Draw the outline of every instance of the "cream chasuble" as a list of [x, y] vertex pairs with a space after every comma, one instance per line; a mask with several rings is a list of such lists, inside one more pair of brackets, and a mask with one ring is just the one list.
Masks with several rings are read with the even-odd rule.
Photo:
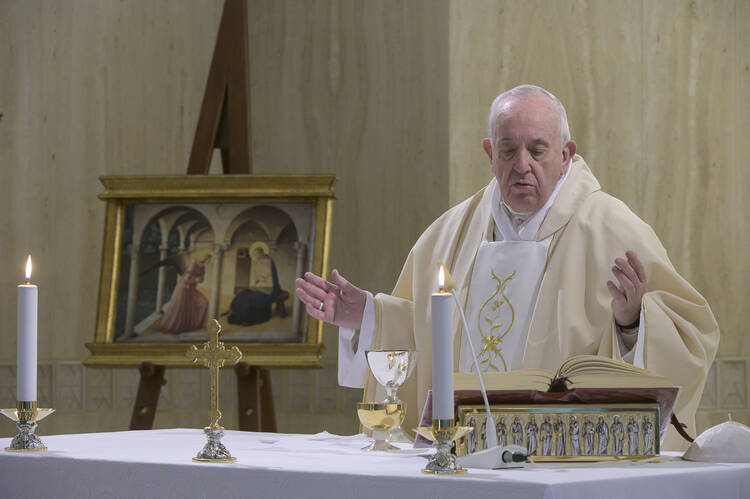
[[[569, 357], [580, 354], [596, 354], [620, 359], [620, 341], [612, 314], [606, 281], [613, 278], [610, 270], [615, 258], [624, 256], [626, 249], [635, 251], [643, 263], [648, 277], [648, 288], [642, 301], [641, 337], [633, 350], [640, 354], [647, 369], [664, 376], [682, 388], [676, 406], [676, 414], [692, 434], [696, 433], [694, 418], [707, 373], [718, 347], [719, 330], [710, 308], [703, 297], [676, 272], [653, 230], [628, 209], [625, 204], [601, 191], [599, 184], [581, 157], [575, 155], [568, 175], [534, 237], [535, 242], [549, 241], [543, 272], [527, 330], [526, 349], [520, 356], [520, 368], [556, 369]], [[432, 360], [430, 293], [437, 289], [437, 262], [445, 262], [459, 286], [457, 292], [460, 303], [466, 303], [475, 260], [492, 218], [492, 198], [496, 183], [495, 179], [475, 195], [447, 211], [424, 232], [410, 252], [392, 294], [377, 294], [374, 299], [374, 327], [372, 339], [364, 343], [359, 337], [359, 348], [417, 349], [419, 357], [415, 370], [399, 391], [399, 397], [408, 403], [403, 429], [410, 431], [416, 426], [431, 385]], [[365, 389], [365, 401], [383, 400], [385, 393], [368, 374]], [[663, 446], [665, 450], [685, 449], [687, 444], [670, 428]], [[455, 365], [444, 368], [458, 370], [461, 339], [458, 314], [454, 315]]]
[[[496, 241], [483, 240], [479, 246], [473, 267], [465, 310], [472, 340], [481, 371], [508, 371], [520, 368], [525, 349], [529, 323], [533, 313], [540, 281], [543, 274], [551, 236], [540, 242], [533, 240], [549, 208], [553, 203], [570, 170], [560, 179], [546, 204], [515, 228], [506, 210], [501, 208], [503, 201], [497, 183], [492, 192], [491, 209], [495, 227], [494, 231]], [[458, 371], [470, 372], [475, 369], [466, 331], [462, 331]]]

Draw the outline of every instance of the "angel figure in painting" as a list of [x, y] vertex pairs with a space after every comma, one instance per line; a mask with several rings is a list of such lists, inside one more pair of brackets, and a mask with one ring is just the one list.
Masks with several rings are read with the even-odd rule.
[[185, 332], [199, 330], [205, 326], [208, 302], [205, 296], [196, 289], [197, 285], [204, 281], [206, 264], [211, 260], [212, 256], [209, 252], [202, 258], [196, 256], [192, 263], [181, 272], [178, 280], [158, 329], [163, 332], [171, 334], [177, 334]]

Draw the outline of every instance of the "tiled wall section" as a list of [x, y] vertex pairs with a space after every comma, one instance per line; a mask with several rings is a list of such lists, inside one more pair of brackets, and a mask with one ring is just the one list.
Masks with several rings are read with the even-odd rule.
[[[56, 408], [56, 415], [45, 421], [43, 434], [81, 431], [110, 431], [127, 429], [139, 380], [137, 369], [89, 369], [74, 361], [39, 364], [39, 406]], [[324, 368], [319, 370], [271, 370], [271, 377], [279, 431], [312, 433], [324, 430], [340, 434], [352, 434], [358, 430], [354, 407], [362, 398], [362, 390], [337, 387], [336, 360], [326, 360]], [[719, 358], [711, 367], [697, 417], [698, 429], [704, 429], [727, 420], [729, 413], [736, 420], [750, 420], [748, 359], [740, 358]], [[209, 377], [207, 371], [196, 369], [166, 369], [167, 384], [163, 387], [159, 402], [155, 427], [200, 427], [205, 424]], [[237, 429], [237, 389], [235, 373], [230, 369], [222, 369], [220, 376], [220, 404], [224, 416], [222, 423], [226, 428]], [[16, 369], [14, 364], [0, 364], [0, 407], [15, 407]], [[0, 436], [10, 436], [15, 430], [9, 421], [0, 423]], [[81, 420], [88, 421], [88, 426], [80, 425]]]
[[[57, 362], [52, 363], [40, 363], [38, 370], [38, 397], [40, 406], [56, 408], [56, 413], [44, 422], [43, 434], [89, 431], [127, 430], [139, 381], [138, 369], [90, 369], [77, 362]], [[357, 402], [361, 400], [362, 391], [337, 386], [336, 360], [326, 360], [323, 370], [271, 370], [271, 381], [279, 431], [312, 433], [324, 430], [340, 434], [352, 434], [358, 431], [355, 408]], [[207, 423], [209, 375], [205, 369], [166, 369], [167, 384], [162, 388], [154, 427], [201, 427]], [[223, 414], [222, 424], [229, 429], [237, 429], [237, 388], [236, 377], [232, 369], [226, 368], [220, 372], [220, 404]], [[16, 399], [16, 366], [8, 363], [0, 365], [0, 407], [14, 407]], [[0, 437], [12, 436], [14, 428], [10, 421], [2, 421], [0, 425]]]
[[750, 419], [750, 408], [748, 404], [748, 388], [750, 384], [748, 378], [748, 359], [740, 358], [718, 358], [711, 367], [696, 418], [696, 424], [699, 430], [703, 430], [709, 427], [728, 420], [730, 414], [733, 419], [747, 423]]

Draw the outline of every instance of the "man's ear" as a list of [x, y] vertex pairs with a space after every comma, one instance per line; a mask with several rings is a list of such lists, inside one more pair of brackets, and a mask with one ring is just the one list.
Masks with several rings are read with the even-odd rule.
[[482, 142], [482, 145], [484, 150], [490, 161], [491, 163], [492, 161], [492, 147], [491, 142], [489, 138], [484, 138]]
[[566, 174], [569, 168], [572, 158], [575, 154], [577, 147], [575, 142], [569, 139], [564, 145], [562, 149], [563, 161], [563, 166], [561, 172], [561, 176]]

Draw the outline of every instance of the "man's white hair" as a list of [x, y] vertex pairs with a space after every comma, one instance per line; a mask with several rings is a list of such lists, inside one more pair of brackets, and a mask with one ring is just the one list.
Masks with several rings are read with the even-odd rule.
[[550, 98], [556, 106], [560, 121], [560, 132], [563, 146], [570, 138], [570, 134], [566, 111], [563, 105], [559, 99], [551, 93], [545, 89], [535, 85], [525, 84], [513, 88], [497, 96], [491, 105], [488, 123], [488, 137], [493, 138], [492, 130], [502, 103], [510, 97], [519, 97], [544, 95]]

